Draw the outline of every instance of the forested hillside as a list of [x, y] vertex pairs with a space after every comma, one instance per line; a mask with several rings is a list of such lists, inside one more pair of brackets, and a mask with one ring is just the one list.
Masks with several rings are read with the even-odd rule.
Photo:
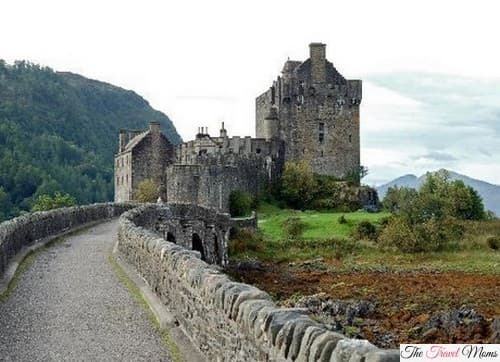
[[15, 216], [24, 210], [29, 210], [35, 198], [42, 194], [52, 194], [57, 191], [68, 193], [76, 198], [77, 202], [82, 204], [113, 199], [113, 156], [117, 147], [118, 132], [120, 128], [144, 129], [152, 119], [161, 122], [163, 131], [173, 143], [181, 141], [172, 123], [166, 115], [151, 108], [147, 101], [135, 93], [112, 85], [85, 78], [76, 74], [56, 72], [51, 69], [22, 61], [9, 65], [0, 59], [0, 220]]

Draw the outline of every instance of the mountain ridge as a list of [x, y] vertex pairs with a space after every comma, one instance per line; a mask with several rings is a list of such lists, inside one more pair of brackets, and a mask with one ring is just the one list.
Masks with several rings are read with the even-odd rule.
[[172, 143], [179, 144], [182, 140], [168, 116], [152, 108], [148, 101], [132, 90], [127, 90], [99, 80], [90, 79], [72, 72], [60, 72], [25, 61], [16, 61], [11, 66], [0, 58], [0, 220], [11, 218], [29, 210], [35, 199], [42, 194], [52, 194], [56, 191], [68, 193], [75, 197], [79, 204], [107, 201], [113, 200], [113, 159], [118, 147], [118, 133], [120, 129], [145, 129], [152, 120], [160, 122], [163, 131]]

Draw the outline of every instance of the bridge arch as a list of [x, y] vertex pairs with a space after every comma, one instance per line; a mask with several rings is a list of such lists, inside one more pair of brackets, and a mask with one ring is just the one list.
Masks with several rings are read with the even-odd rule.
[[201, 259], [204, 260], [206, 260], [204, 251], [203, 244], [201, 237], [196, 233], [193, 233], [192, 236], [192, 250], [199, 251], [201, 255]]
[[172, 232], [168, 231], [167, 233], [166, 240], [175, 244], [176, 242], [176, 238], [175, 236]]

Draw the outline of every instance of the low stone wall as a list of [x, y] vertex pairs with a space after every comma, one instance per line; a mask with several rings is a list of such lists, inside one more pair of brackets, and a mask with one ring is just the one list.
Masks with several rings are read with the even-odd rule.
[[27, 246], [40, 239], [57, 234], [84, 224], [117, 216], [133, 207], [132, 205], [122, 204], [103, 203], [84, 206], [79, 206], [57, 209], [44, 212], [40, 212], [30, 213], [4, 222], [0, 224], [0, 276], [2, 276], [7, 267], [10, 260], [25, 246]]
[[129, 263], [133, 264], [161, 300], [175, 315], [181, 326], [194, 343], [203, 353], [208, 361], [398, 361], [400, 353], [396, 350], [389, 351], [380, 350], [365, 340], [354, 340], [329, 330], [327, 326], [310, 319], [302, 309], [286, 309], [277, 307], [268, 294], [252, 286], [235, 282], [215, 267], [203, 262], [190, 251], [178, 245], [167, 241], [148, 228], [156, 217], [154, 205], [139, 207], [124, 214], [120, 217], [119, 234], [119, 252]]

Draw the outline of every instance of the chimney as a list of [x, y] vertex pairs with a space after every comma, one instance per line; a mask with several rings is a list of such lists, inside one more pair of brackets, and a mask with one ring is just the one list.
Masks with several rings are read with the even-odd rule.
[[320, 83], [326, 81], [326, 44], [320, 43], [310, 43], [309, 47], [310, 49], [311, 69], [311, 73], [313, 83]]
[[150, 132], [153, 133], [160, 133], [161, 131], [160, 123], [156, 121], [151, 121], [149, 127]]
[[124, 129], [120, 129], [119, 134], [119, 152], [123, 152], [127, 143], [128, 139], [128, 135], [126, 130]]
[[227, 136], [227, 131], [224, 126], [224, 122], [223, 121], [221, 126], [220, 133], [220, 137], [222, 138], [226, 138]]

